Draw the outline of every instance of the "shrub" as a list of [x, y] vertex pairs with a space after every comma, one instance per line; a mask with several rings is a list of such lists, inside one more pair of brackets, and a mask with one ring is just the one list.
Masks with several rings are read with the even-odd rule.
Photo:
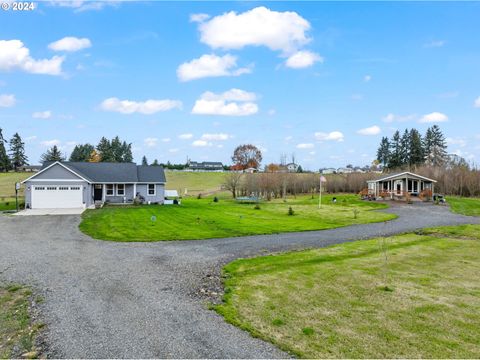
[[215, 196], [213, 200], [213, 202], [217, 203], [219, 201], [218, 197]]
[[288, 214], [289, 216], [293, 216], [295, 212], [294, 211], [292, 207], [290, 206], [288, 210]]
[[197, 196], [197, 199], [202, 199], [202, 195], [200, 192]]
[[260, 210], [261, 208], [259, 204], [256, 204], [254, 207], [255, 210]]
[[357, 219], [359, 212], [360, 211], [356, 208], [354, 208], [353, 211], [353, 218], [356, 219]]

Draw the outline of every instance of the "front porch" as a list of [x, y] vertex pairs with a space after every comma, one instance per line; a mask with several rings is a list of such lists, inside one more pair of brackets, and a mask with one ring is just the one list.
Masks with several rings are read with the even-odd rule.
[[416, 199], [425, 200], [429, 200], [433, 194], [434, 190], [434, 184], [436, 181], [419, 175], [408, 172], [405, 172], [400, 174], [395, 174], [378, 179], [368, 181], [368, 195], [376, 199], [393, 200], [412, 200]]

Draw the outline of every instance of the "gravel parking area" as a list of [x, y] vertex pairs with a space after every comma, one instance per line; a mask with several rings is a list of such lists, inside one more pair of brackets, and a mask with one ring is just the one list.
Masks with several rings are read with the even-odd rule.
[[30, 285], [45, 297], [45, 301], [41, 308], [42, 319], [47, 325], [46, 339], [48, 346], [48, 357], [66, 358], [276, 358], [289, 356], [276, 348], [226, 323], [214, 312], [207, 309], [204, 301], [212, 291], [219, 292], [219, 274], [222, 265], [236, 258], [287, 250], [326, 246], [331, 244], [405, 232], [425, 227], [471, 223], [480, 223], [480, 219], [450, 213], [447, 207], [420, 204], [391, 207], [388, 211], [399, 214], [399, 219], [385, 223], [368, 224], [329, 230], [236, 238], [175, 242], [139, 243], [118, 243], [94, 240], [78, 231], [79, 215], [17, 217], [0, 215], [0, 281], [12, 281]]

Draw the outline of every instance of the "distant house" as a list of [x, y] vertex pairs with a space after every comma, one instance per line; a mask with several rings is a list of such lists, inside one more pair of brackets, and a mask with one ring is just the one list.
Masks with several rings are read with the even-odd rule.
[[42, 165], [24, 165], [17, 168], [17, 170], [21, 172], [39, 172], [42, 167]]
[[96, 202], [127, 203], [133, 202], [136, 197], [140, 197], [149, 203], [164, 203], [164, 189], [166, 181], [164, 171], [161, 166], [146, 166], [129, 163], [57, 162], [45, 163], [41, 170], [22, 182], [26, 185], [25, 194], [25, 202], [26, 208], [36, 209], [43, 208], [87, 208], [93, 206]]
[[402, 172], [387, 175], [375, 180], [371, 180], [367, 181], [369, 195], [376, 197], [382, 196], [392, 199], [396, 197], [402, 197], [407, 193], [414, 196], [418, 196], [423, 190], [430, 190], [433, 195], [434, 185], [437, 181], [420, 175], [409, 172]]
[[334, 174], [336, 173], [336, 169], [332, 168], [325, 168], [320, 170], [322, 174], [326, 175], [329, 174]]
[[349, 174], [354, 172], [355, 171], [351, 168], [338, 168], [336, 172], [339, 174]]
[[297, 171], [299, 167], [299, 165], [294, 163], [289, 163], [285, 165], [286, 168], [288, 172], [294, 173], [292, 172], [297, 172]]
[[222, 172], [224, 169], [223, 164], [220, 162], [197, 162], [191, 161], [187, 164], [186, 171], [207, 171]]

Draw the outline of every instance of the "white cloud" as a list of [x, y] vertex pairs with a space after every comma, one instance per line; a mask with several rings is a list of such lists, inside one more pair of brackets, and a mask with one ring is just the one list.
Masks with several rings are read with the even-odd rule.
[[58, 51], [75, 52], [86, 48], [90, 48], [92, 46], [91, 41], [87, 38], [65, 37], [57, 41], [50, 43], [48, 46], [51, 50]]
[[203, 13], [198, 13], [196, 14], [191, 14], [190, 17], [190, 22], [196, 22], [201, 23], [210, 18], [210, 15]]
[[111, 0], [95, 1], [85, 0], [87, 1], [81, 0], [51, 0], [50, 5], [75, 9], [74, 12], [82, 12], [92, 10], [101, 10], [108, 6], [118, 6], [123, 0]]
[[315, 132], [314, 137], [319, 141], [336, 141], [340, 142], [344, 140], [344, 134], [338, 131], [334, 131], [329, 133], [321, 132]]
[[29, 136], [25, 138], [26, 143], [27, 142], [31, 142], [37, 139], [37, 136], [35, 135], [31, 136]]
[[474, 105], [474, 107], [480, 108], [480, 96], [475, 100]]
[[361, 135], [371, 136], [372, 135], [377, 135], [381, 133], [381, 130], [379, 126], [374, 125], [374, 126], [369, 127], [358, 130], [357, 133]]
[[232, 137], [231, 136], [231, 135], [223, 133], [218, 133], [214, 134], [204, 134], [201, 136], [201, 140], [210, 141], [225, 141]]
[[372, 81], [370, 80], [372, 79], [371, 75], [365, 75], [363, 79], [365, 83], [366, 82]]
[[193, 138], [193, 134], [189, 133], [185, 133], [180, 135], [179, 134], [178, 138], [184, 140], [188, 140], [192, 138]]
[[314, 148], [314, 144], [310, 143], [301, 143], [296, 146], [299, 149], [310, 149]]
[[15, 105], [16, 104], [16, 100], [15, 95], [11, 94], [1, 94], [0, 97], [0, 107], [11, 107]]
[[218, 56], [214, 54], [206, 54], [198, 58], [182, 64], [177, 68], [177, 76], [179, 80], [184, 82], [202, 78], [210, 77], [231, 76], [238, 76], [244, 74], [251, 73], [251, 67], [237, 68], [237, 57], [229, 54], [222, 56]]
[[201, 42], [206, 44], [215, 49], [219, 48], [224, 49], [240, 49], [247, 46], [265, 46], [274, 51], [281, 51], [285, 54], [291, 54], [306, 44], [310, 41], [306, 33], [310, 30], [310, 23], [295, 12], [286, 11], [282, 12], [273, 11], [265, 7], [258, 7], [245, 12], [237, 14], [233, 11], [214, 17], [208, 21], [204, 22], [199, 25], [200, 36]]
[[287, 142], [291, 141], [293, 138], [293, 136], [286, 136], [284, 140]]
[[112, 97], [104, 100], [99, 107], [105, 111], [118, 112], [124, 114], [129, 114], [136, 113], [147, 114], [147, 115], [170, 110], [175, 108], [179, 109], [182, 107], [182, 103], [180, 101], [167, 99], [163, 100], [154, 100], [150, 99], [143, 102], [139, 102], [127, 100], [120, 100], [116, 97]]
[[313, 156], [314, 155], [317, 153], [315, 151], [312, 151], [308, 153]]
[[310, 51], [303, 50], [299, 51], [288, 57], [285, 63], [286, 66], [291, 68], [296, 69], [304, 68], [312, 66], [316, 62], [323, 62], [324, 58], [319, 55]]
[[157, 138], [149, 137], [144, 139], [144, 144], [148, 147], [156, 147], [158, 143], [158, 139]]
[[54, 56], [50, 59], [42, 59], [36, 60], [30, 56], [30, 50], [24, 46], [23, 42], [19, 40], [0, 40], [0, 70], [6, 71], [21, 70], [30, 73], [37, 74], [60, 75], [62, 74], [62, 64], [65, 58], [64, 56]]
[[49, 110], [45, 111], [34, 112], [31, 117], [38, 119], [48, 119], [52, 117], [52, 112]]
[[432, 112], [432, 113], [424, 115], [419, 121], [421, 123], [435, 123], [444, 122], [448, 121], [448, 116], [442, 113], [438, 112]]
[[453, 145], [461, 147], [465, 147], [467, 145], [467, 141], [465, 139], [461, 138], [446, 138], [446, 141], [449, 146], [453, 146]]
[[46, 140], [41, 142], [40, 144], [46, 147], [59, 146], [61, 143], [61, 141], [57, 139], [52, 139], [54, 140]]
[[269, 116], [274, 116], [276, 114], [276, 110], [274, 109], [269, 109], [267, 113]]
[[390, 113], [381, 119], [383, 120], [383, 121], [388, 123], [397, 122], [404, 122], [413, 120], [418, 116], [415, 114], [404, 115], [404, 116], [391, 113]]
[[168, 150], [170, 153], [175, 153], [179, 151], [179, 149], [177, 148], [172, 148]]
[[162, 138], [161, 141], [166, 143], [171, 141], [171, 139], [169, 138]]
[[443, 47], [446, 43], [446, 41], [442, 40], [434, 40], [430, 42], [424, 44], [424, 47], [429, 48], [434, 48]]
[[210, 92], [206, 92], [201, 95], [200, 99], [196, 100], [195, 104], [191, 112], [192, 114], [203, 115], [213, 115], [236, 116], [245, 116], [252, 115], [258, 112], [258, 107], [255, 101], [257, 97], [255, 93], [245, 91], [238, 89], [232, 89], [221, 94], [217, 94]]
[[212, 143], [205, 140], [196, 140], [192, 142], [192, 146], [197, 147], [203, 147], [210, 146], [214, 145]]

